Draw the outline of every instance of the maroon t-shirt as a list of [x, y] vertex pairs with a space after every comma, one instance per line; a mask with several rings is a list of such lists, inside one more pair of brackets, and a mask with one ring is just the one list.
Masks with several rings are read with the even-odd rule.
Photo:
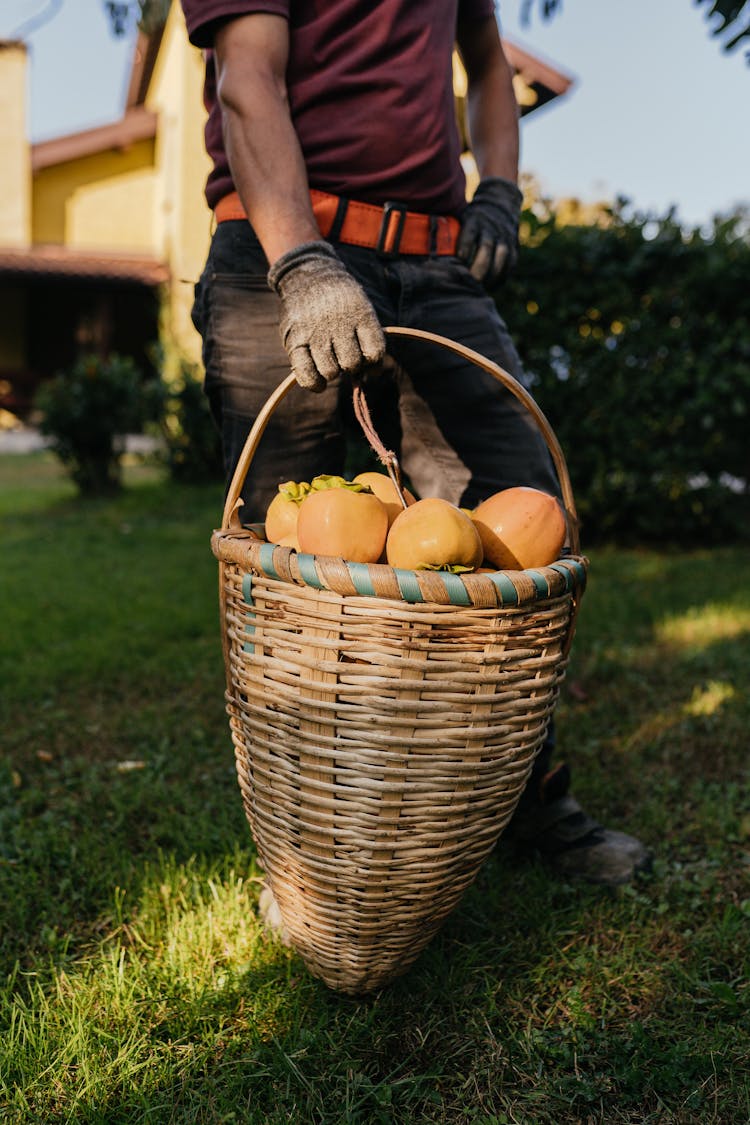
[[209, 207], [234, 188], [222, 139], [221, 114], [216, 95], [212, 42], [217, 25], [229, 18], [259, 12], [281, 15], [289, 20], [290, 44], [287, 83], [292, 117], [305, 159], [310, 187], [378, 204], [391, 200], [408, 204], [412, 209], [440, 214], [459, 214], [465, 203], [465, 184], [454, 110], [451, 63], [457, 19], [482, 21], [495, 16], [492, 0], [303, 0], [181, 0], [191, 43], [206, 49], [205, 105], [209, 115], [205, 130], [206, 148], [214, 164], [205, 189]]

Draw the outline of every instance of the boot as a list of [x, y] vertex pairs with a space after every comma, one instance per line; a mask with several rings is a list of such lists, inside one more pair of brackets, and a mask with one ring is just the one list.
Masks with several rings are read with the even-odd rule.
[[505, 833], [505, 837], [513, 842], [519, 851], [539, 854], [549, 867], [565, 878], [582, 880], [590, 883], [613, 886], [629, 883], [636, 875], [651, 869], [653, 857], [646, 847], [636, 838], [619, 831], [606, 828], [587, 814], [570, 792], [570, 772], [566, 764], [562, 763], [552, 770], [532, 778]]

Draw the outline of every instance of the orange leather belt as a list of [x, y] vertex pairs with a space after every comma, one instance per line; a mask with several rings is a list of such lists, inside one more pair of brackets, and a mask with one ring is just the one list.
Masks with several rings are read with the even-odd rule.
[[[400, 254], [429, 255], [454, 255], [460, 222], [452, 216], [438, 216], [406, 210], [400, 203], [388, 202], [383, 207], [311, 189], [310, 193], [314, 215], [322, 236], [350, 244], [374, 249], [384, 256]], [[221, 198], [215, 208], [216, 221], [220, 223], [229, 220], [247, 220], [247, 215], [236, 191]]]

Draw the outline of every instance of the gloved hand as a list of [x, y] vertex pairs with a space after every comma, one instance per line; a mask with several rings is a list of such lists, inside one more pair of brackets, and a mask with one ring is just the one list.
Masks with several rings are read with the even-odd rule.
[[522, 193], [514, 182], [500, 177], [489, 177], [480, 181], [472, 200], [466, 207], [457, 244], [456, 255], [466, 263], [474, 277], [487, 285], [496, 282], [515, 265], [518, 253], [518, 228]]
[[385, 338], [374, 309], [363, 289], [347, 270], [330, 244], [322, 240], [305, 243], [286, 253], [273, 264], [268, 274], [268, 283], [281, 299], [283, 306], [280, 327], [283, 343], [289, 357], [293, 373], [301, 386], [317, 392], [323, 390], [327, 382], [339, 374], [355, 375], [368, 366], [379, 363], [385, 355]]

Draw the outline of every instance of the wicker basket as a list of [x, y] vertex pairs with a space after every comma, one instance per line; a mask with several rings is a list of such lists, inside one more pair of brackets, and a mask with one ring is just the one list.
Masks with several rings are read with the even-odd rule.
[[295, 382], [291, 375], [271, 395], [249, 436], [227, 496], [222, 528], [214, 533], [211, 546], [220, 564], [220, 596], [229, 717], [243, 802], [256, 845], [289, 938], [312, 973], [338, 991], [360, 995], [389, 983], [411, 964], [461, 898], [512, 815], [546, 731], [564, 674], [577, 605], [585, 584], [587, 560], [579, 555], [576, 515], [565, 460], [546, 419], [529, 395], [511, 376], [475, 352], [434, 334], [394, 328], [387, 332], [437, 342], [496, 376], [534, 416], [552, 453], [568, 518], [570, 553], [553, 565], [535, 570], [462, 575], [396, 570], [386, 565], [351, 564], [339, 558], [306, 556], [262, 541], [241, 526], [236, 514], [245, 477], [270, 415]]

